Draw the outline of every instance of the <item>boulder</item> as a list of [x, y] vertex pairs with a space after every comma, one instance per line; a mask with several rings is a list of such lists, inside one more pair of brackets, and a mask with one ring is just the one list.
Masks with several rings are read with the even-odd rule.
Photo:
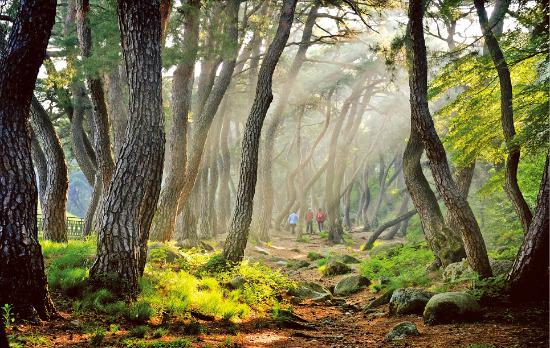
[[266, 255], [270, 255], [270, 253], [266, 250], [262, 248], [255, 246], [253, 250], [254, 251], [261, 254]]
[[393, 327], [393, 328], [386, 336], [384, 340], [388, 341], [392, 340], [396, 340], [403, 339], [409, 336], [415, 336], [420, 335], [415, 325], [410, 322], [401, 322]]
[[287, 266], [288, 262], [289, 261], [277, 261], [276, 264], [278, 266], [283, 266], [281, 267]]
[[362, 310], [366, 313], [376, 307], [389, 303], [390, 300], [395, 290], [394, 288], [390, 288], [390, 289], [386, 291], [383, 295], [377, 298], [373, 301], [367, 305], [362, 308]]
[[[472, 271], [467, 260], [463, 259], [462, 261], [450, 264], [446, 267], [443, 273], [443, 281], [448, 283], [453, 282], [460, 280], [460, 278], [467, 277]], [[494, 277], [501, 275], [508, 274], [513, 264], [513, 261], [505, 260], [500, 260], [492, 258], [489, 258], [490, 265], [492, 269]]]
[[309, 262], [306, 260], [299, 260], [301, 261], [297, 261], [293, 266], [293, 267], [298, 269], [308, 267], [310, 266], [310, 262]]
[[507, 275], [511, 269], [513, 264], [513, 261], [505, 260], [494, 259], [490, 258], [489, 261], [493, 272], [493, 276]]
[[342, 255], [341, 255], [340, 259], [343, 263], [348, 264], [357, 264], [361, 262], [361, 261], [354, 257], [350, 255], [344, 254]]
[[176, 247], [157, 242], [148, 245], [147, 256], [147, 261], [151, 261], [151, 259], [158, 261], [169, 263], [172, 263], [177, 260], [186, 260], [185, 257]]
[[370, 256], [373, 257], [383, 254], [387, 254], [388, 257], [391, 257], [395, 255], [396, 248], [402, 248], [404, 244], [403, 242], [396, 241], [394, 242], [389, 242], [381, 244], [371, 249], [369, 253]]
[[392, 314], [406, 315], [413, 314], [422, 315], [426, 304], [436, 293], [424, 290], [425, 289], [409, 288], [399, 288], [394, 291], [389, 303], [389, 313]]
[[301, 299], [306, 299], [321, 300], [323, 301], [332, 299], [332, 294], [328, 289], [317, 283], [313, 282], [298, 282], [295, 286], [290, 288], [288, 291], [288, 295], [300, 298]]
[[241, 277], [237, 276], [230, 281], [229, 284], [232, 289], [238, 289], [244, 286], [244, 285], [249, 282], [245, 279]]
[[315, 252], [311, 251], [313, 252], [309, 252], [307, 256], [310, 260], [314, 261], [316, 260], [323, 259], [324, 257], [321, 253]]
[[334, 291], [335, 295], [347, 296], [360, 291], [369, 286], [371, 282], [369, 279], [361, 275], [349, 275], [340, 280], [336, 285]]
[[443, 324], [457, 322], [462, 322], [475, 321], [481, 318], [481, 308], [473, 296], [467, 293], [455, 292], [439, 293], [432, 297], [428, 302], [423, 313], [423, 317], [424, 323], [430, 325]]
[[342, 262], [338, 261], [333, 257], [329, 257], [325, 265], [325, 275], [338, 275], [345, 274], [351, 271], [351, 268]]
[[281, 257], [271, 257], [265, 260], [268, 262], [275, 262], [284, 261], [285, 263], [290, 262], [286, 259]]

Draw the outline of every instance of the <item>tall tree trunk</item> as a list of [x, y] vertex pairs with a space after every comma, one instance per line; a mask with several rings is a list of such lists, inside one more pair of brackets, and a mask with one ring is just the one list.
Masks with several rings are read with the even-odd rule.
[[4, 51], [0, 58], [0, 157], [3, 163], [0, 169], [0, 303], [12, 305], [14, 314], [19, 318], [34, 321], [39, 317], [45, 321], [56, 311], [49, 295], [42, 253], [37, 234], [37, 191], [35, 174], [31, 159], [31, 138], [29, 126], [29, 114], [32, 95], [39, 69], [45, 56], [47, 45], [55, 19], [56, 1], [48, 0], [20, 1], [17, 15]]
[[499, 77], [501, 97], [501, 122], [505, 140], [507, 144], [508, 154], [506, 162], [505, 179], [505, 185], [507, 194], [511, 202], [522, 225], [525, 234], [527, 234], [533, 216], [520, 190], [517, 180], [517, 173], [520, 156], [520, 149], [519, 145], [514, 143], [515, 131], [513, 115], [512, 91], [512, 87], [509, 69], [497, 39], [493, 33], [487, 15], [484, 5], [484, 0], [473, 0], [478, 14], [479, 20], [486, 44], [490, 53]]
[[120, 155], [121, 148], [124, 141], [126, 129], [128, 121], [128, 107], [124, 100], [120, 72], [120, 67], [116, 66], [112, 71], [104, 75], [108, 112], [112, 127], [114, 160], [117, 161]]
[[124, 281], [118, 285], [122, 292], [134, 296], [138, 290], [138, 280], [142, 273], [145, 262], [147, 244], [152, 217], [159, 196], [164, 152], [164, 130], [162, 108], [161, 71], [161, 19], [158, 1], [138, 1], [118, 0], [117, 7], [122, 48], [129, 82], [129, 106], [130, 116], [127, 134], [103, 206], [101, 226], [98, 235], [98, 244], [97, 257], [90, 271], [90, 278], [98, 279], [107, 274]]
[[191, 83], [193, 76], [198, 47], [200, 0], [193, 0], [188, 3], [185, 14], [186, 18], [184, 38], [183, 59], [174, 72], [172, 84], [172, 123], [169, 138], [169, 151], [171, 159], [165, 181], [153, 221], [151, 239], [161, 241], [169, 241], [172, 237], [178, 211], [178, 200], [184, 185], [187, 162], [187, 150], [188, 116], [191, 104]]
[[266, 114], [273, 98], [272, 91], [272, 76], [278, 61], [283, 51], [289, 36], [297, 0], [284, 0], [278, 28], [274, 38], [267, 52], [260, 69], [254, 102], [246, 126], [242, 146], [241, 166], [236, 205], [229, 233], [224, 246], [223, 253], [224, 259], [230, 262], [240, 262], [243, 257], [248, 237], [249, 229], [252, 217], [253, 205], [257, 174], [258, 158], [258, 149], [261, 131]]
[[452, 178], [445, 151], [437, 134], [429, 110], [427, 100], [427, 62], [422, 20], [424, 11], [421, 0], [410, 1], [409, 14], [410, 36], [411, 40], [410, 51], [411, 63], [409, 83], [411, 96], [410, 100], [411, 106], [412, 128], [416, 127], [421, 136], [430, 164], [436, 187], [446, 206], [451, 212], [458, 223], [462, 239], [470, 266], [483, 278], [492, 276], [492, 271], [490, 266], [484, 241], [474, 215], [465, 198], [461, 195]]
[[[285, 109], [299, 72], [305, 60], [307, 51], [311, 44], [310, 42], [317, 17], [317, 12], [320, 6], [320, 1], [315, 1], [308, 14], [302, 35], [301, 42], [293, 62], [288, 73], [276, 106], [270, 123], [267, 128], [263, 148], [264, 148], [261, 169], [264, 180], [262, 184], [263, 193], [261, 197], [260, 210], [261, 208], [260, 217], [259, 230], [258, 234], [262, 235], [267, 234], [267, 230], [270, 224], [273, 211], [274, 196], [273, 175], [273, 155], [277, 133], [282, 122]], [[276, 224], [276, 228], [279, 228], [280, 223]]]
[[71, 122], [71, 145], [75, 158], [87, 180], [89, 184], [93, 187], [95, 183], [95, 179], [97, 172], [97, 164], [94, 150], [92, 148], [83, 125], [86, 111], [88, 104], [87, 96], [84, 87], [81, 83], [75, 82], [71, 84], [71, 91], [73, 96], [74, 112]]
[[[405, 214], [407, 211], [407, 207], [410, 197], [406, 192], [403, 198], [397, 214], [399, 216]], [[388, 240], [389, 240], [393, 239], [399, 230], [401, 223], [394, 225], [390, 231], [383, 239]], [[407, 218], [403, 220], [403, 221], [409, 218], [411, 217], [407, 217]]]
[[230, 128], [230, 123], [229, 115], [224, 117], [220, 141], [221, 148], [220, 167], [220, 180], [219, 203], [218, 225], [221, 232], [227, 230], [228, 221], [230, 217], [230, 192], [229, 185], [231, 161], [228, 140]]
[[66, 209], [69, 183], [68, 170], [60, 140], [54, 127], [46, 111], [37, 99], [33, 96], [31, 103], [31, 121], [33, 126], [41, 140], [46, 160], [47, 172], [45, 191], [40, 194], [43, 199], [42, 206], [42, 227], [44, 240], [51, 240], [55, 242], [67, 242], [67, 232]]
[[368, 175], [369, 169], [366, 164], [363, 173], [363, 182], [364, 188], [363, 192], [364, 198], [362, 199], [361, 212], [363, 228], [362, 231], [366, 231], [370, 230], [371, 226], [368, 215], [367, 211], [370, 204], [371, 198], [370, 190], [369, 185], [369, 179]]
[[37, 137], [32, 127], [30, 128], [31, 136], [31, 154], [32, 160], [37, 172], [38, 176], [38, 189], [40, 205], [44, 206], [45, 199], [44, 194], [46, 189], [48, 168], [47, 167], [46, 158], [44, 153], [41, 147]]
[[550, 228], [549, 215], [550, 208], [549, 155], [547, 155], [544, 172], [538, 194], [534, 217], [513, 265], [508, 277], [508, 282], [510, 286], [510, 290], [514, 298], [519, 301], [536, 298], [540, 296], [544, 299], [548, 299], [549, 283], [549, 233]]

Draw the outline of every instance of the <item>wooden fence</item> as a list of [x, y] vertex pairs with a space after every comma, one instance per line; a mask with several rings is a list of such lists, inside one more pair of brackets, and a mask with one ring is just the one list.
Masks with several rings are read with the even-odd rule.
[[[67, 222], [67, 235], [70, 239], [71, 237], [75, 238], [79, 238], [82, 234], [83, 225], [84, 219], [75, 217], [68, 217], [66, 218]], [[42, 218], [41, 214], [38, 214], [37, 219], [38, 217], [38, 231], [39, 235], [43, 235], [42, 224]]]

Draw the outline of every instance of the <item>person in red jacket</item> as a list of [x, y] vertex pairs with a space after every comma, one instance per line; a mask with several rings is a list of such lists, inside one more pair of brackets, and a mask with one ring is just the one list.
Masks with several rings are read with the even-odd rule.
[[306, 233], [309, 234], [313, 234], [313, 224], [312, 226], [313, 218], [313, 214], [311, 208], [309, 208], [306, 214], [306, 223], [307, 221], [306, 229]]
[[319, 229], [319, 233], [321, 233], [323, 229], [324, 222], [326, 219], [325, 215], [322, 211], [320, 207], [319, 210], [316, 215], [316, 220], [318, 224]]

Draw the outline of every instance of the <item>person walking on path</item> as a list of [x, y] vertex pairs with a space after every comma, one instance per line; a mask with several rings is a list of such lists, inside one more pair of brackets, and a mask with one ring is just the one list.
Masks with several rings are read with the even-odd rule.
[[311, 208], [309, 208], [306, 214], [306, 220], [307, 224], [306, 229], [306, 234], [313, 234], [313, 224], [312, 226], [313, 218], [313, 214]]
[[324, 222], [326, 219], [325, 215], [322, 211], [320, 207], [319, 210], [316, 215], [316, 220], [318, 224], [319, 232], [320, 233], [322, 232], [323, 228]]
[[293, 212], [294, 213], [291, 213], [288, 219], [288, 223], [290, 224], [291, 232], [292, 235], [296, 234], [295, 233], [296, 224], [297, 224], [299, 218], [297, 214]]

